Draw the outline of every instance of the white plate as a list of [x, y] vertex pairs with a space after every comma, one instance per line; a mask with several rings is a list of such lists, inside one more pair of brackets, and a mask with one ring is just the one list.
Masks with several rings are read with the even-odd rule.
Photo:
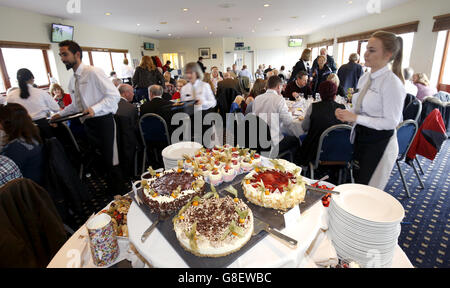
[[405, 215], [404, 209], [398, 200], [387, 193], [375, 188], [368, 186], [356, 184], [346, 184], [336, 187], [335, 191], [342, 193], [338, 196], [334, 196], [333, 199], [338, 206], [346, 212], [362, 220], [376, 222], [384, 224], [401, 222]]
[[162, 156], [168, 160], [173, 160], [177, 161], [183, 159], [183, 154], [187, 154], [190, 156], [194, 156], [197, 151], [203, 147], [201, 144], [194, 142], [180, 142], [175, 144], [174, 144], [167, 147], [162, 151]]

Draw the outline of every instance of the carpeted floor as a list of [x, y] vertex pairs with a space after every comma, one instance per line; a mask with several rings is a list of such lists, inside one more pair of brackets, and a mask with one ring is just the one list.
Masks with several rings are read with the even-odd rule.
[[[450, 173], [450, 140], [446, 140], [434, 163], [420, 156], [419, 159], [426, 175], [422, 176], [426, 189], [421, 190], [413, 169], [403, 162], [402, 167], [413, 197], [408, 198], [405, 191], [397, 168], [396, 167], [385, 190], [398, 199], [405, 208], [406, 215], [399, 240], [399, 244], [415, 267], [423, 268], [444, 267], [450, 267], [450, 253], [448, 248], [450, 235], [450, 203], [449, 199]], [[112, 200], [113, 196], [108, 194], [105, 181], [98, 177], [93, 175], [86, 179], [92, 195], [91, 208], [86, 207], [83, 215], [75, 215], [75, 220], [78, 226], [73, 228], [78, 229], [92, 214], [101, 210]]]
[[437, 268], [450, 267], [450, 252], [448, 248], [450, 235], [450, 201], [449, 195], [450, 177], [450, 140], [447, 140], [444, 144], [436, 158], [433, 162], [429, 160], [419, 156], [419, 160], [421, 164], [425, 174], [422, 178], [425, 185], [425, 189], [421, 190], [413, 169], [404, 163], [400, 164], [404, 172], [412, 197], [408, 198], [405, 191], [397, 168], [395, 168], [385, 191], [397, 198], [402, 204], [405, 209], [406, 215], [399, 240], [399, 244], [415, 267], [426, 268]]

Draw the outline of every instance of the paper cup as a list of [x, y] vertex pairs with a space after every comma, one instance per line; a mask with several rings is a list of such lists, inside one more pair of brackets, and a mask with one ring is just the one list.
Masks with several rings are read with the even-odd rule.
[[119, 248], [116, 236], [111, 217], [104, 213], [98, 215], [93, 218], [87, 223], [87, 227], [90, 240], [90, 247], [94, 265], [101, 267], [110, 265], [114, 263], [117, 258], [119, 254]]

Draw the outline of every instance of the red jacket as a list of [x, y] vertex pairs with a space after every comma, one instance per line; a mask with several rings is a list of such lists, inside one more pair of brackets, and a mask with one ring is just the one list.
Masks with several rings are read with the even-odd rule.
[[418, 154], [429, 159], [433, 161], [435, 158], [441, 147], [443, 142], [447, 139], [446, 132], [446, 128], [441, 114], [437, 108], [428, 115], [423, 124], [420, 128], [413, 142], [407, 155], [407, 159], [415, 159]]

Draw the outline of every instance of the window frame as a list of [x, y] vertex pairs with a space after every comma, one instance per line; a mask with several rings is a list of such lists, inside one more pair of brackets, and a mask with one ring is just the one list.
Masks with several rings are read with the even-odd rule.
[[[87, 52], [89, 56], [89, 61], [90, 65], [95, 67], [93, 59], [92, 52], [104, 52], [109, 53], [110, 62], [112, 70], [110, 71], [115, 71], [116, 73], [119, 71], [116, 71], [113, 62], [112, 53], [123, 53], [124, 55], [124, 59], [126, 59], [131, 60], [127, 58], [128, 50], [120, 49], [101, 48], [89, 47], [81, 47], [83, 51], [83, 52]], [[107, 73], [107, 71], [104, 72]]]
[[450, 93], [450, 84], [445, 84], [442, 82], [445, 70], [446, 60], [447, 62], [447, 57], [449, 57], [448, 53], [450, 48], [450, 30], [447, 30], [447, 33], [444, 48], [444, 53], [443, 53], [441, 65], [439, 75], [437, 87], [438, 91], [446, 91]]
[[38, 86], [38, 88], [47, 89], [50, 87], [50, 77], [54, 77], [53, 76], [50, 63], [48, 56], [48, 50], [50, 50], [50, 45], [48, 44], [20, 42], [4, 41], [0, 41], [0, 72], [5, 88], [5, 92], [0, 93], [1, 95], [5, 95], [7, 90], [12, 87], [10, 79], [10, 75], [8, 73], [5, 60], [4, 58], [2, 48], [24, 49], [28, 49], [41, 50], [46, 69], [48, 82], [47, 84]]

